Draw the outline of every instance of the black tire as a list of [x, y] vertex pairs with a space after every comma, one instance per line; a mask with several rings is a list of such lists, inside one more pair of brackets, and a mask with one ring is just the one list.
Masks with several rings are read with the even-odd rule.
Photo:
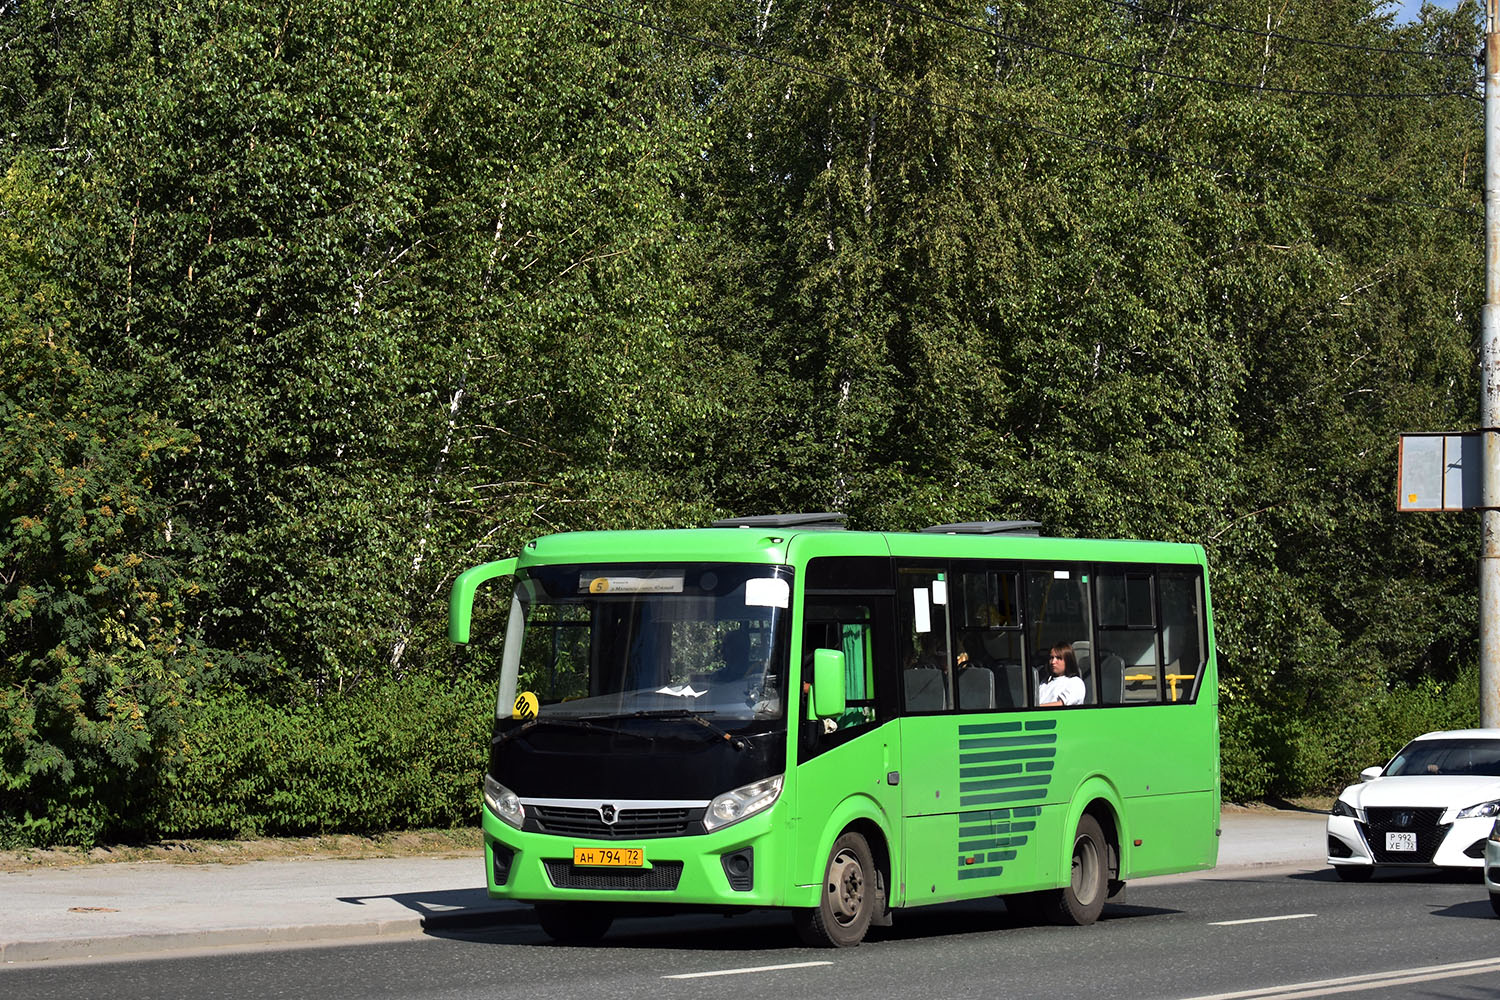
[[1490, 892], [1489, 895], [1490, 904], [1496, 916], [1500, 916], [1500, 892]]
[[1373, 865], [1352, 866], [1348, 865], [1333, 866], [1337, 876], [1343, 882], [1365, 882], [1370, 880], [1373, 874]]
[[577, 903], [536, 903], [535, 910], [540, 924], [544, 932], [555, 941], [568, 944], [585, 944], [597, 942], [606, 934], [613, 921], [613, 913], [608, 907], [597, 904]]
[[1043, 913], [1052, 923], [1073, 926], [1085, 926], [1094, 923], [1101, 914], [1108, 892], [1108, 867], [1109, 847], [1099, 823], [1089, 813], [1080, 817], [1073, 844], [1069, 885], [1040, 894]]
[[826, 866], [819, 906], [794, 912], [794, 923], [803, 943], [815, 947], [854, 947], [862, 941], [871, 923], [877, 899], [877, 875], [872, 854], [864, 837], [858, 833], [846, 832], [835, 841]]

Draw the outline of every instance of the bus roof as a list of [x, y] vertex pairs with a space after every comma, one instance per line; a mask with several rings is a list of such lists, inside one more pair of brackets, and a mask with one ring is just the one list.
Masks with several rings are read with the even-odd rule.
[[880, 532], [815, 529], [746, 527], [572, 532], [546, 536], [527, 543], [520, 555], [521, 564], [593, 562], [653, 563], [658, 562], [740, 562], [786, 564], [811, 556], [885, 556], [944, 559], [1015, 559], [1057, 561], [1206, 564], [1203, 548], [1195, 544], [1137, 540], [1060, 538], [1022, 534], [946, 534], [919, 532]]

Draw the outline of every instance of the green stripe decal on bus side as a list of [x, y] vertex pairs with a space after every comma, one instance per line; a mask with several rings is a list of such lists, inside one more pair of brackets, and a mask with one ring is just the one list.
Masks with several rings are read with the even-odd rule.
[[1030, 760], [1040, 757], [1053, 757], [1056, 753], [1055, 749], [1047, 748], [1004, 751], [996, 751], [984, 753], [970, 753], [965, 755], [964, 762], [969, 764], [1019, 760]]
[[960, 792], [958, 878], [962, 880], [1002, 876], [1006, 862], [1014, 861], [1028, 846], [1041, 810], [1038, 806], [1021, 804], [1045, 799], [1057, 755], [1057, 719], [959, 725], [959, 788]]
[[997, 737], [978, 739], [965, 739], [961, 737], [959, 746], [961, 751], [968, 749], [1003, 747], [1028, 746], [1043, 742], [1048, 743], [1055, 743], [1058, 738], [1054, 735]]

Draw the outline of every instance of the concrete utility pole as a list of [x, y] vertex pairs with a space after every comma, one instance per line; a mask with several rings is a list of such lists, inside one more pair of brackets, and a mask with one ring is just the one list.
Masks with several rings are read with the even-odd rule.
[[1500, 728], [1500, 0], [1486, 0], [1485, 69], [1485, 270], [1486, 296], [1482, 318], [1481, 371], [1481, 434], [1483, 442], [1482, 531], [1479, 591], [1480, 726]]

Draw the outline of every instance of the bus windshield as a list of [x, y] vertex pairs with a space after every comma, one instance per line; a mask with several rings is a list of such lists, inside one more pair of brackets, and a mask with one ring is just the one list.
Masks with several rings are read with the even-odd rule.
[[588, 719], [642, 716], [694, 716], [724, 720], [772, 720], [785, 715], [786, 657], [792, 571], [785, 567], [730, 564], [537, 566], [517, 582], [505, 642], [497, 714], [499, 718]]

